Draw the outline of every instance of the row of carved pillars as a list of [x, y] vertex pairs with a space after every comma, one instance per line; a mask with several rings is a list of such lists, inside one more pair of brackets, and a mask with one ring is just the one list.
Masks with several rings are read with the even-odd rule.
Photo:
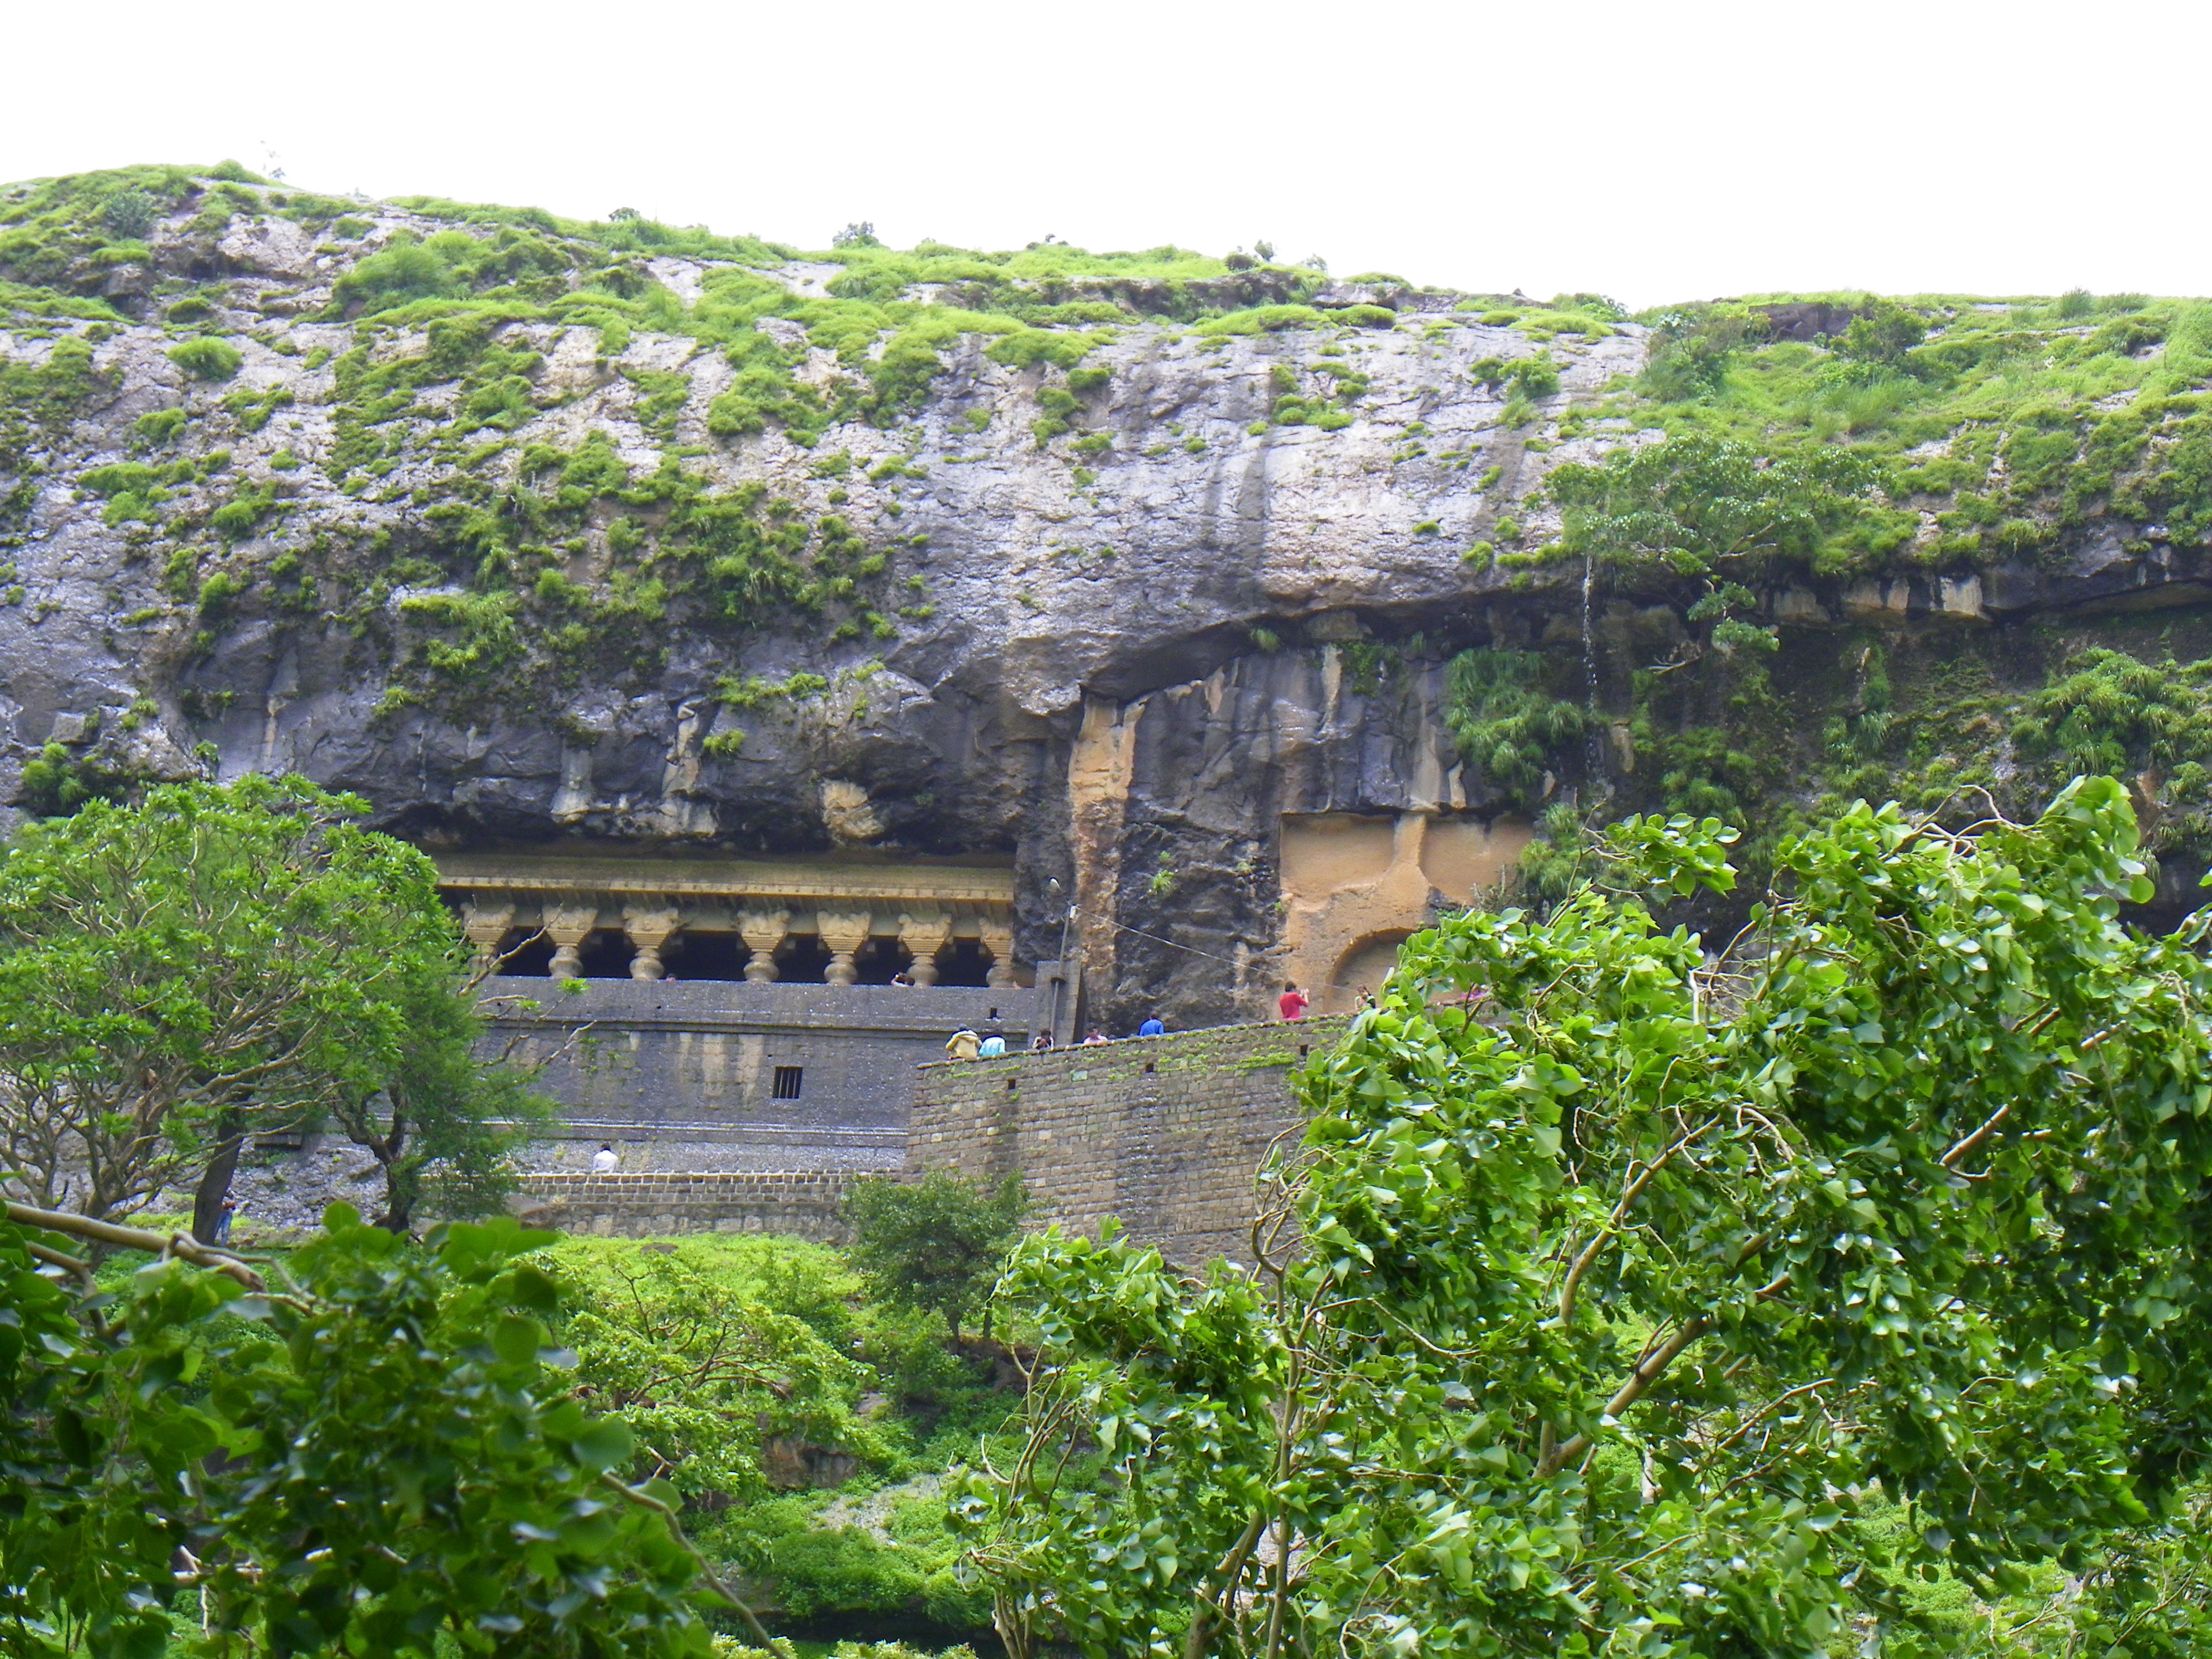
[[[874, 915], [866, 911], [825, 911], [813, 913], [814, 931], [831, 954], [823, 978], [832, 985], [852, 985], [858, 977], [854, 957], [876, 932]], [[682, 926], [678, 913], [671, 908], [630, 906], [623, 909], [623, 928], [635, 949], [630, 976], [640, 981], [658, 981], [665, 976], [662, 952]], [[580, 975], [581, 945], [599, 925], [599, 906], [549, 904], [542, 909], [542, 929], [555, 948], [549, 976], [561, 981]], [[955, 923], [948, 914], [922, 912], [899, 915], [895, 936], [913, 955], [908, 974], [918, 987], [933, 984], [939, 973], [935, 956], [952, 940]], [[774, 953], [793, 931], [792, 911], [779, 909], [741, 912], [737, 930], [751, 953], [744, 971], [748, 981], [769, 982], [779, 977]], [[464, 913], [464, 927], [481, 959], [490, 959], [512, 927], [514, 905], [473, 903]], [[986, 982], [994, 988], [1013, 985], [1012, 925], [987, 916], [980, 920], [981, 942], [992, 959]]]

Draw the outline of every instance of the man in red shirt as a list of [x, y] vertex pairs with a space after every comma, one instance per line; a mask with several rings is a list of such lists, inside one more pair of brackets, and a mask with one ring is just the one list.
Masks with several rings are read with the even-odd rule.
[[1285, 1021], [1294, 1021], [1301, 1018], [1309, 1006], [1309, 1000], [1292, 981], [1285, 981], [1283, 993], [1279, 999], [1278, 1006], [1281, 1018]]

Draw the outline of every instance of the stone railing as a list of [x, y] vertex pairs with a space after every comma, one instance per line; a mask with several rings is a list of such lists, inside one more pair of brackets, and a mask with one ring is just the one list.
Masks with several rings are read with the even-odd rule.
[[855, 1176], [841, 1170], [805, 1171], [534, 1173], [523, 1176], [512, 1205], [525, 1223], [590, 1236], [634, 1237], [709, 1231], [769, 1233], [830, 1243], [842, 1242], [847, 1235], [841, 1208]]

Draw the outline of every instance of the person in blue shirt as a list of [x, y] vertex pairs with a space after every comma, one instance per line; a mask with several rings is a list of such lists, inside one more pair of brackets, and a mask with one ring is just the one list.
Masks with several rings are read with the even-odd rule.
[[1003, 1029], [995, 1023], [988, 1026], [978, 1051], [978, 1058], [992, 1058], [1003, 1057], [1007, 1050]]
[[1147, 1018], [1139, 1027], [1137, 1035], [1140, 1036], [1155, 1036], [1166, 1034], [1164, 1024], [1156, 1015]]

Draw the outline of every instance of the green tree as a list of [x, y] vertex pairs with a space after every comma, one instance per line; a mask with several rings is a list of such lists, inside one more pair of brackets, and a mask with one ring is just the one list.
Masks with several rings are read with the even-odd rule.
[[[42, 1206], [63, 1201], [95, 1218], [133, 1208], [197, 1168], [208, 1168], [216, 1200], [246, 1134], [306, 1126], [383, 1093], [451, 1127], [413, 1144], [420, 1156], [441, 1147], [481, 1175], [485, 1160], [458, 1144], [487, 1116], [470, 1103], [512, 1103], [505, 1085], [468, 1081], [474, 1025], [459, 986], [464, 962], [454, 924], [437, 898], [434, 868], [422, 854], [352, 822], [365, 804], [293, 781], [250, 777], [227, 787], [197, 784], [153, 787], [135, 808], [94, 799], [70, 817], [28, 825], [0, 861], [0, 1140], [18, 1182]], [[401, 1148], [386, 1163], [403, 1218], [422, 1166], [405, 1162]]]
[[564, 1355], [547, 1340], [558, 1291], [528, 1254], [550, 1238], [507, 1220], [447, 1227], [420, 1249], [333, 1206], [325, 1235], [287, 1260], [273, 1285], [240, 1260], [187, 1244], [94, 1298], [40, 1273], [58, 1266], [94, 1290], [88, 1267], [67, 1249], [87, 1237], [165, 1250], [165, 1237], [65, 1214], [18, 1211], [0, 1241], [0, 1439], [8, 1501], [0, 1504], [0, 1651], [154, 1659], [168, 1650], [173, 1610], [206, 1624], [206, 1653], [539, 1656], [703, 1655], [709, 1636], [689, 1600], [725, 1601], [749, 1622], [676, 1527], [672, 1487], [624, 1479], [635, 1439], [618, 1420], [592, 1418], [570, 1395]]
[[770, 1495], [761, 1454], [766, 1440], [787, 1436], [878, 1459], [889, 1454], [880, 1431], [854, 1411], [869, 1371], [799, 1316], [765, 1305], [743, 1276], [726, 1267], [708, 1241], [689, 1241], [641, 1255], [630, 1246], [611, 1252], [578, 1239], [555, 1248], [545, 1261], [564, 1292], [559, 1339], [578, 1354], [578, 1384], [598, 1408], [619, 1415], [665, 1464], [670, 1482], [688, 1496], [710, 1492], [750, 1502]]
[[1010, 1176], [994, 1189], [967, 1182], [945, 1170], [933, 1170], [914, 1182], [878, 1176], [860, 1182], [847, 1199], [845, 1213], [854, 1233], [849, 1255], [872, 1293], [885, 1303], [944, 1315], [951, 1338], [956, 1344], [970, 1309], [983, 1307], [983, 1335], [988, 1341], [991, 1328], [989, 1297], [1030, 1204], [1018, 1176]]
[[1687, 435], [1617, 453], [1601, 465], [1564, 465], [1553, 474], [1547, 488], [1564, 510], [1563, 548], [1607, 563], [1632, 568], [1657, 565], [1683, 574], [1719, 574], [1745, 580], [1776, 563], [1811, 564], [1829, 538], [1858, 521], [1881, 474], [1875, 462], [1847, 448], [1827, 447], [1771, 455], [1742, 443]]
[[[1304, 1156], [1269, 1173], [1284, 1200], [1254, 1231], [1259, 1269], [1186, 1277], [1121, 1238], [1031, 1237], [1018, 1251], [1002, 1293], [1037, 1305], [1043, 1334], [1024, 1450], [963, 1498], [1013, 1653], [1060, 1629], [1090, 1653], [1698, 1656], [1824, 1656], [1864, 1638], [1891, 1656], [1959, 1651], [1905, 1590], [1916, 1578], [1951, 1575], [1987, 1595], [2027, 1588], [2027, 1569], [2148, 1560], [2172, 1595], [2192, 1582], [2186, 1559], [2114, 1547], [2183, 1501], [2212, 1414], [2212, 1293], [2200, 1261], [2212, 1203], [2212, 974], [2200, 955], [2212, 912], [2169, 938], [2144, 938], [2116, 919], [2148, 889], [2124, 792], [2102, 777], [2075, 783], [2033, 826], [1993, 822], [1960, 836], [1863, 805], [1777, 850], [1779, 889], [1717, 961], [1645, 902], [1734, 886], [1717, 823], [1631, 819], [1607, 836], [1608, 886], [1586, 886], [1540, 924], [1517, 912], [1462, 915], [1408, 942], [1381, 1003], [1299, 1079], [1312, 1118]], [[1474, 1018], [1475, 987], [1495, 998], [1494, 1024]]]
[[526, 1073], [480, 1057], [484, 1021], [465, 990], [456, 988], [451, 955], [430, 963], [398, 992], [406, 1035], [376, 1090], [342, 1089], [331, 1103], [330, 1121], [375, 1158], [385, 1180], [385, 1205], [376, 1224], [394, 1231], [409, 1231], [425, 1200], [445, 1219], [472, 1218], [498, 1212], [516, 1185], [510, 1156], [517, 1141], [556, 1116], [555, 1103], [532, 1088]]

